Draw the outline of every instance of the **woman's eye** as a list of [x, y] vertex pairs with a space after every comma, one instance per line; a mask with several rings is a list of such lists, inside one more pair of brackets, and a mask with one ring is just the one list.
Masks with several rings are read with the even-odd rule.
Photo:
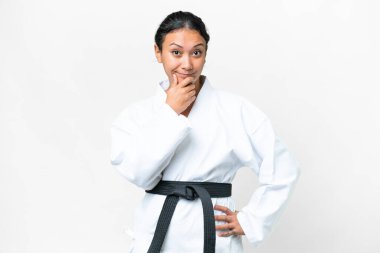
[[[178, 50], [174, 50], [170, 52], [176, 56], [182, 55], [180, 54], [182, 53]], [[202, 51], [198, 50], [196, 51], [194, 51], [194, 55], [196, 56], [200, 56], [202, 53]]]
[[193, 53], [198, 53], [196, 55], [198, 56], [202, 54], [203, 53], [199, 50], [198, 50]]

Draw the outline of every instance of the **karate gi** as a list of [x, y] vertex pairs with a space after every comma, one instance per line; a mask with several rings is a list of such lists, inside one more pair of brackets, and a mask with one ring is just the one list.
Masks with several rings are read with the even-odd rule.
[[[256, 247], [263, 241], [282, 212], [299, 176], [299, 165], [288, 151], [286, 145], [278, 138], [267, 116], [250, 102], [242, 96], [215, 88], [206, 77], [188, 117], [176, 113], [166, 102], [166, 90], [170, 85], [167, 79], [158, 83], [155, 95], [134, 103], [123, 110], [111, 125], [111, 164], [130, 182], [146, 190], [151, 189], [161, 180], [231, 183], [239, 167], [249, 167], [257, 175], [260, 185], [253, 193], [249, 201], [236, 215], [247, 239]], [[203, 214], [200, 198], [193, 201], [180, 199], [171, 221], [161, 252], [166, 253], [203, 253]], [[166, 196], [149, 193], [145, 193], [144, 197], [135, 210], [133, 243], [130, 252], [137, 253], [146, 253], [154, 235], [158, 218]], [[216, 253], [244, 253], [240, 236], [220, 237], [216, 235]], [[225, 206], [235, 212], [235, 203], [231, 196], [223, 198], [212, 198], [212, 203]], [[214, 210], [216, 215], [225, 213]], [[216, 224], [224, 223], [216, 220]]]

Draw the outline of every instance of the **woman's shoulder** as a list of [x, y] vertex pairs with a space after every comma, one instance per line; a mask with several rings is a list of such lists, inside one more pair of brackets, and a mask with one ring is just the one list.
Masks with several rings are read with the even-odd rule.
[[149, 113], [153, 106], [154, 100], [154, 96], [144, 98], [130, 103], [123, 108], [118, 114], [116, 118], [114, 119], [113, 124], [123, 124], [123, 122], [137, 122], [141, 119], [140, 118]]
[[220, 89], [217, 89], [217, 96], [219, 101], [219, 105], [225, 109], [222, 111], [228, 112], [229, 117], [234, 119], [234, 120], [242, 122], [247, 130], [248, 131], [252, 131], [256, 129], [266, 120], [268, 120], [268, 116], [254, 103], [248, 97], [232, 92]]
[[219, 89], [216, 89], [217, 95], [218, 96], [221, 103], [225, 104], [230, 107], [234, 107], [236, 113], [236, 109], [240, 111], [241, 113], [252, 116], [255, 116], [264, 118], [268, 117], [266, 115], [252, 100], [247, 97], [240, 94], [225, 90], [217, 88]]

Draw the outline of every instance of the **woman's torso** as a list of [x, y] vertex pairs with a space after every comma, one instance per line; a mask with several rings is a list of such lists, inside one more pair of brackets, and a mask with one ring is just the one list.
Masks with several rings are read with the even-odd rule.
[[[246, 116], [247, 108], [244, 108], [246, 101], [240, 96], [216, 89], [206, 80], [187, 118], [191, 125], [191, 130], [185, 139], [181, 142], [163, 173], [162, 180], [183, 181], [212, 182], [231, 183], [237, 171], [247, 159], [252, 159], [251, 144], [247, 136], [249, 129], [262, 120], [264, 115], [250, 105], [248, 109], [252, 112], [248, 120]], [[192, 201], [181, 199], [176, 208], [162, 249], [163, 253], [178, 253], [203, 252], [203, 213], [201, 203], [199, 199]], [[152, 239], [160, 212], [166, 196], [146, 193], [140, 204], [135, 211], [134, 238], [133, 249], [134, 253], [146, 252]], [[241, 236], [220, 237], [216, 236], [216, 253], [233, 252], [243, 252]], [[234, 212], [235, 204], [231, 196], [227, 198], [212, 198], [213, 205], [217, 204], [226, 206]], [[147, 117], [154, 114], [153, 98], [145, 101], [139, 109], [146, 112]], [[163, 90], [159, 90], [157, 96], [164, 96]], [[217, 210], [214, 214], [222, 214]]]

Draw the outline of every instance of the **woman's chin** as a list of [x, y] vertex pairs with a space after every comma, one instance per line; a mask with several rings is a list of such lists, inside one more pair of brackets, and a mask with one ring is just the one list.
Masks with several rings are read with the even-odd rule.
[[[188, 78], [189, 77], [178, 77], [178, 82], [182, 82], [184, 80]], [[194, 81], [194, 83], [197, 82], [198, 78], [199, 77], [192, 77], [195, 78]], [[191, 84], [190, 82], [189, 84]]]

